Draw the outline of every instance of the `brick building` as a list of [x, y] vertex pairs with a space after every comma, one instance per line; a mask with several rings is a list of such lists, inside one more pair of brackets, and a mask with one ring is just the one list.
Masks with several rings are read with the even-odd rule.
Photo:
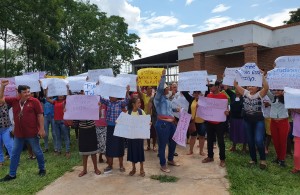
[[255, 62], [261, 68], [268, 70], [272, 69], [275, 59], [280, 56], [289, 55], [300, 55], [300, 23], [275, 27], [271, 27], [267, 25], [254, 21], [250, 21], [241, 23], [221, 28], [199, 33], [193, 35], [193, 44], [178, 46], [178, 58], [179, 72], [182, 72], [196, 70], [207, 70], [209, 74], [216, 74], [220, 79], [226, 67], [239, 67], [248, 62]]

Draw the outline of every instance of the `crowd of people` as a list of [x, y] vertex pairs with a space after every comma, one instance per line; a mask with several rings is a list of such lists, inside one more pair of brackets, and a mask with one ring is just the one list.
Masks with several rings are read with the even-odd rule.
[[[226, 157], [224, 136], [227, 131], [232, 144], [230, 151], [237, 151], [237, 144], [243, 144], [243, 151], [247, 152], [247, 143], [250, 156], [249, 166], [258, 164], [256, 151], [259, 155], [259, 166], [262, 170], [267, 168], [266, 156], [268, 152], [270, 140], [272, 139], [276, 153], [276, 158], [271, 161], [283, 167], [287, 166], [285, 160], [287, 153], [287, 148], [291, 141], [291, 134], [293, 135], [294, 149], [294, 169], [290, 172], [295, 173], [300, 172], [300, 109], [285, 110], [283, 90], [270, 90], [264, 75], [262, 88], [251, 86], [244, 88], [235, 82], [233, 87], [222, 85], [222, 81], [214, 80], [209, 80], [207, 84], [208, 88], [207, 92], [195, 91], [191, 92], [185, 91], [177, 92], [177, 84], [173, 82], [170, 86], [166, 84], [165, 69], [158, 86], [146, 87], [142, 90], [139, 86], [136, 93], [132, 93], [128, 86], [125, 97], [121, 99], [113, 97], [106, 99], [100, 96], [99, 107], [99, 120], [80, 120], [68, 121], [64, 120], [66, 96], [47, 97], [47, 90], [36, 99], [30, 92], [30, 88], [25, 85], [18, 85], [18, 93], [16, 97], [4, 97], [4, 90], [9, 81], [1, 80], [0, 99], [0, 166], [4, 165], [5, 156], [2, 149], [5, 145], [10, 161], [9, 174], [4, 177], [0, 181], [9, 181], [16, 178], [21, 153], [26, 143], [37, 159], [40, 177], [46, 174], [44, 152], [51, 152], [49, 145], [49, 136], [51, 131], [54, 155], [62, 155], [62, 140], [64, 141], [66, 158], [71, 158], [70, 147], [70, 126], [75, 128], [78, 141], [79, 153], [82, 157], [83, 170], [77, 175], [81, 177], [87, 174], [87, 163], [90, 155], [94, 166], [94, 171], [97, 176], [101, 173], [96, 162], [107, 163], [104, 173], [110, 173], [113, 169], [113, 158], [119, 158], [119, 172], [126, 172], [123, 162], [125, 153], [127, 147], [127, 161], [133, 163], [128, 175], [133, 176], [136, 172], [136, 164], [140, 163], [140, 176], [145, 177], [144, 165], [145, 157], [144, 151], [151, 151], [158, 152], [160, 171], [167, 173], [171, 172], [168, 166], [180, 166], [179, 162], [175, 161], [177, 143], [172, 139], [180, 116], [181, 107], [172, 102], [180, 97], [184, 97], [188, 103], [188, 113], [192, 116], [188, 129], [187, 136], [188, 148], [187, 155], [194, 155], [195, 140], [199, 139], [199, 155], [206, 156], [201, 163], [209, 163], [214, 161], [214, 149], [216, 142], [219, 150], [220, 167], [226, 167], [225, 161]], [[144, 149], [144, 139], [126, 139], [114, 135], [116, 121], [121, 112], [125, 112], [130, 115], [151, 115], [150, 134], [152, 141], [148, 139]], [[200, 95], [208, 98], [223, 99], [228, 100], [228, 106], [224, 114], [227, 118], [226, 122], [206, 121], [196, 115]], [[42, 137], [45, 142], [43, 151], [40, 144]], [[205, 139], [207, 142], [207, 155], [204, 149]], [[168, 145], [168, 155], [164, 154]], [[9, 114], [10, 107], [13, 114]], [[13, 121], [9, 116], [13, 115]]]

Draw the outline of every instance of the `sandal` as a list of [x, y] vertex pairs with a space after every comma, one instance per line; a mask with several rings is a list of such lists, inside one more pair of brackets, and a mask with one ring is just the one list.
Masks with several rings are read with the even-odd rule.
[[81, 171], [83, 172], [79, 173], [78, 177], [81, 177], [87, 174], [87, 171]]
[[97, 169], [94, 171], [96, 175], [100, 175], [101, 173], [102, 172], [98, 169]]
[[29, 156], [26, 158], [32, 160], [36, 159], [36, 156]]
[[152, 150], [150, 149], [152, 148], [148, 147], [144, 150], [147, 151]]
[[180, 164], [174, 161], [168, 161], [167, 164], [173, 166], [180, 166]]
[[136, 172], [136, 169], [135, 168], [133, 169], [129, 172], [129, 176], [133, 176]]
[[157, 150], [156, 146], [154, 146], [153, 149], [154, 152], [158, 151]]
[[124, 167], [121, 167], [119, 168], [120, 172], [125, 172], [126, 171]]
[[140, 171], [140, 175], [141, 177], [145, 177], [145, 173], [142, 169], [142, 171]]

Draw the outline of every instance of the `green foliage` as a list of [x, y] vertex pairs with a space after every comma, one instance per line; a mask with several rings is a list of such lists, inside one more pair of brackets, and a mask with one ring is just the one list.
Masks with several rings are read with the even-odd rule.
[[164, 175], [151, 175], [150, 178], [156, 180], [160, 181], [161, 183], [172, 182], [176, 182], [180, 179], [174, 176]]
[[295, 23], [300, 22], [300, 9], [299, 7], [296, 11], [292, 11], [288, 12], [290, 13], [290, 19], [288, 21], [284, 21], [285, 24], [291, 24]]
[[[23, 63], [22, 71], [37, 71], [42, 70], [47, 71], [51, 74], [64, 75], [74, 75], [90, 69], [112, 67], [115, 73], [118, 73], [122, 64], [133, 59], [133, 55], [140, 55], [136, 43], [140, 40], [137, 35], [128, 33], [128, 27], [123, 18], [116, 16], [107, 17], [105, 13], [100, 11], [96, 5], [81, 1], [69, 0], [35, 0], [31, 1], [23, 0], [1, 0], [0, 6], [0, 37], [6, 44], [12, 39], [14, 45], [19, 47], [15, 49]], [[4, 53], [6, 52], [6, 48], [4, 48]]]

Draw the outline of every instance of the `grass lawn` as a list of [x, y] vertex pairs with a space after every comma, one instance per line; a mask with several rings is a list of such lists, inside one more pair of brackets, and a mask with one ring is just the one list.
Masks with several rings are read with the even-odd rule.
[[[4, 182], [0, 183], [0, 194], [5, 195], [9, 194], [10, 195], [16, 194], [17, 195], [34, 194], [39, 191], [52, 182], [56, 179], [63, 175], [66, 171], [72, 171], [72, 167], [76, 166], [81, 164], [81, 158], [78, 152], [78, 147], [77, 142], [75, 138], [75, 133], [73, 129], [71, 131], [71, 158], [67, 160], [63, 153], [59, 156], [55, 156], [53, 151], [52, 144], [52, 140], [50, 140], [50, 149], [48, 153], [45, 153], [46, 167], [47, 172], [46, 176], [42, 177], [38, 176], [38, 167], [37, 160], [33, 160], [27, 159], [28, 155], [27, 151], [24, 151], [21, 156], [20, 163], [17, 172], [17, 179], [9, 182]], [[4, 177], [9, 171], [9, 160], [4, 161], [6, 166], [0, 167], [0, 178]], [[41, 141], [42, 148], [44, 142], [42, 139]], [[64, 143], [63, 141], [63, 151], [65, 151]]]
[[[276, 155], [273, 145], [271, 143], [270, 147], [270, 151], [267, 157], [267, 162], [268, 166], [266, 170], [261, 170], [258, 165], [252, 166], [248, 165], [250, 158], [249, 153], [245, 154], [240, 151], [234, 152], [226, 151], [226, 165], [228, 174], [228, 178], [230, 182], [230, 192], [232, 195], [251, 194], [268, 194], [272, 195], [277, 194], [286, 195], [284, 194], [293, 195], [300, 195], [300, 174], [293, 175], [289, 172], [293, 167], [293, 158], [290, 156], [288, 156], [286, 161], [287, 167], [283, 168], [278, 165], [270, 162], [275, 159]], [[227, 142], [226, 144], [226, 148], [230, 148], [231, 143]]]

